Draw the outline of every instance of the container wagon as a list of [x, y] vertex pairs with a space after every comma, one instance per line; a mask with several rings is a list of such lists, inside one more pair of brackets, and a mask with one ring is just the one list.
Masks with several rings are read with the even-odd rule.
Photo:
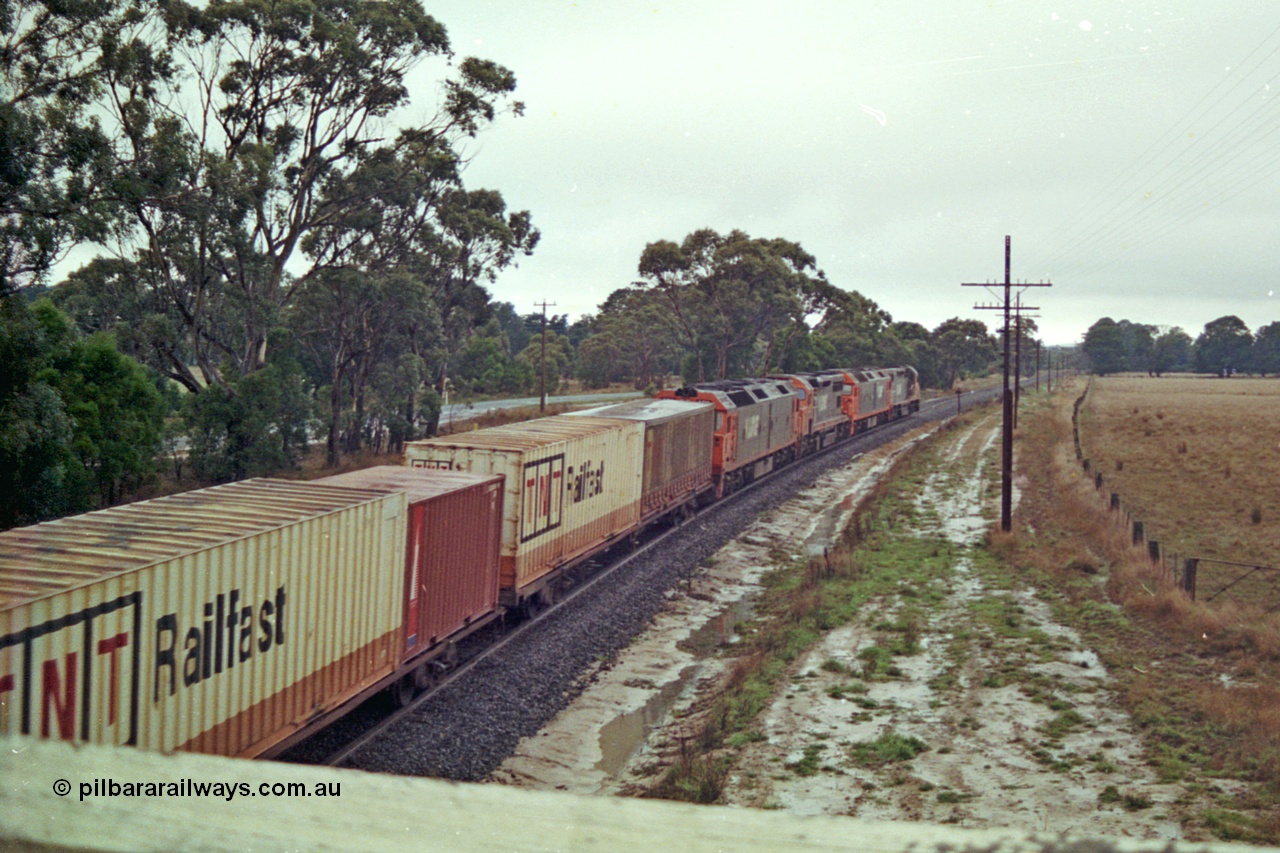
[[406, 705], [416, 692], [431, 687], [439, 673], [456, 662], [457, 642], [502, 615], [499, 603], [499, 551], [502, 517], [503, 477], [395, 466], [379, 466], [313, 480], [315, 486], [332, 486], [382, 492], [403, 492], [407, 498], [403, 618], [404, 629], [399, 668], [403, 674], [393, 687], [393, 698]]
[[84, 514], [0, 533], [0, 733], [248, 757], [258, 755], [395, 674], [403, 641], [402, 610], [406, 506], [404, 494], [311, 486], [291, 481], [251, 480]]
[[641, 524], [645, 525], [674, 512], [687, 510], [701, 496], [709, 495], [713, 485], [712, 452], [714, 433], [715, 410], [712, 404], [663, 399], [641, 399], [574, 412], [567, 416], [609, 418], [636, 421], [644, 425], [643, 474], [641, 492]]
[[409, 467], [503, 475], [505, 479], [500, 559], [501, 579], [500, 601], [504, 606], [534, 609], [553, 600], [556, 580], [570, 568], [638, 529], [641, 511], [644, 423], [628, 420], [560, 416], [406, 443], [404, 462]]
[[800, 433], [798, 395], [790, 384], [781, 380], [744, 379], [713, 382], [658, 392], [657, 398], [711, 403], [715, 408], [713, 455], [713, 473], [717, 498], [735, 490], [795, 458], [797, 437]]

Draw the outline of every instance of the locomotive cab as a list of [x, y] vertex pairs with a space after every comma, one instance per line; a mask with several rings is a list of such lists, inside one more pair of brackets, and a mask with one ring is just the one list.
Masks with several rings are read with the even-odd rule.
[[743, 379], [706, 383], [658, 392], [658, 399], [693, 400], [712, 403], [716, 411], [713, 444], [713, 474], [718, 498], [796, 458], [800, 397], [794, 386], [780, 379]]

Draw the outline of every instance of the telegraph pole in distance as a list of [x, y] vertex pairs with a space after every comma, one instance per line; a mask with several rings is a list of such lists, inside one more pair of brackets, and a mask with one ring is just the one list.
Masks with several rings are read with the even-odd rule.
[[544, 300], [541, 304], [535, 303], [535, 307], [541, 307], [541, 358], [540, 363], [541, 367], [540, 374], [540, 412], [545, 414], [546, 402], [546, 353], [547, 325], [546, 308], [555, 307], [556, 303], [549, 303]]
[[[1039, 310], [1021, 304], [1021, 293], [1015, 295], [1015, 303], [1013, 308], [1016, 331], [1015, 346], [1014, 391], [1013, 425], [1016, 432], [1020, 411], [1020, 390], [1023, 383], [1021, 374], [1022, 364], [1021, 344], [1023, 337], [1023, 328], [1022, 321], [1024, 317], [1023, 310]], [[1037, 374], [1037, 392], [1038, 390], [1038, 372]]]
[[1036, 346], [1035, 378], [1036, 386], [1036, 393], [1039, 394], [1040, 390], [1040, 377], [1042, 360], [1041, 349], [1041, 341], [1037, 338], [1035, 342]]
[[[1010, 391], [1010, 338], [1011, 290], [1013, 286], [1011, 278], [1011, 236], [1005, 235], [1005, 274], [1002, 306], [975, 306], [976, 310], [1004, 309], [1004, 323], [1002, 421], [1002, 473], [1001, 526], [1003, 531], [1010, 532], [1012, 525], [1013, 435], [1013, 401]], [[1019, 288], [1035, 286], [1045, 287], [1052, 286], [1049, 282], [1035, 283], [1018, 283]], [[962, 286], [991, 288], [996, 285], [989, 283], [962, 283]]]

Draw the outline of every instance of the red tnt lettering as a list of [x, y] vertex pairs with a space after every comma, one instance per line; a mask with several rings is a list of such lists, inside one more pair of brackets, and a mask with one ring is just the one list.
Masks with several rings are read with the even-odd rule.
[[76, 689], [77, 653], [71, 652], [66, 655], [66, 681], [60, 697], [60, 679], [56, 659], [43, 662], [42, 679], [42, 701], [41, 738], [50, 737], [50, 705], [57, 719], [60, 739], [72, 740], [74, 736], [74, 724]]
[[97, 645], [97, 651], [99, 655], [108, 654], [110, 658], [108, 724], [114, 725], [116, 721], [116, 712], [118, 701], [118, 661], [115, 652], [128, 645], [128, 633], [120, 633], [113, 637], [100, 640]]
[[531, 478], [526, 481], [526, 522], [531, 524], [535, 522], [537, 511], [537, 494], [536, 490], [537, 478]]

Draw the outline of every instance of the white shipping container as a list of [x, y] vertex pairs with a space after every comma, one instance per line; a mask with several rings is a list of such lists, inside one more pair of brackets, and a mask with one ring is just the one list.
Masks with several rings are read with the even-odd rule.
[[501, 569], [504, 603], [515, 603], [539, 579], [557, 567], [593, 551], [635, 528], [639, 524], [643, 467], [644, 423], [601, 418], [560, 416], [407, 443], [404, 462], [410, 466], [505, 476]]
[[394, 671], [402, 633], [406, 500], [404, 495], [268, 480], [251, 480], [100, 511], [0, 533], [0, 734], [246, 756], [257, 755]]

